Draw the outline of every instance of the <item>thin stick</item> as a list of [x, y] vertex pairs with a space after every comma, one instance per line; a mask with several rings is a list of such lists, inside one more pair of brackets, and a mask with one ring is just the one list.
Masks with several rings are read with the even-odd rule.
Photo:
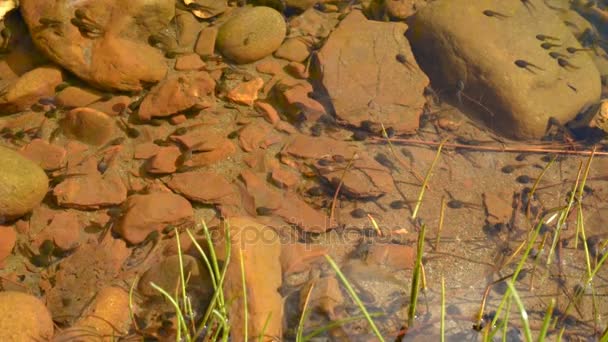
[[442, 275], [441, 284], [441, 310], [440, 331], [440, 341], [443, 342], [445, 341], [445, 324], [446, 306], [445, 285], [445, 280], [443, 276]]
[[423, 178], [421, 176], [415, 169], [413, 165], [409, 167], [399, 158], [395, 152], [392, 144], [387, 132], [386, 131], [384, 126], [381, 122], [382, 132], [383, 138], [387, 141], [389, 148], [390, 151], [394, 158], [403, 166], [409, 169], [410, 172], [418, 181], [423, 182]]
[[333, 197], [330, 212], [329, 225], [331, 226], [333, 221], [337, 199], [342, 186], [344, 178], [354, 162], [357, 156], [357, 153], [355, 152], [344, 169], [342, 174], [340, 180]]
[[[414, 145], [435, 146], [443, 145], [443, 147], [483, 151], [502, 152], [516, 153], [514, 152], [541, 153], [547, 153], [573, 155], [591, 155], [594, 151], [586, 150], [570, 150], [550, 148], [544, 148], [540, 146], [529, 145], [501, 146], [492, 146], [470, 145], [454, 143], [447, 143], [432, 141], [426, 141], [415, 139], [391, 138], [389, 140], [395, 143]], [[608, 156], [608, 152], [595, 152], [594, 155], [599, 156]], [[384, 139], [377, 138], [373, 138], [372, 141], [384, 141]]]

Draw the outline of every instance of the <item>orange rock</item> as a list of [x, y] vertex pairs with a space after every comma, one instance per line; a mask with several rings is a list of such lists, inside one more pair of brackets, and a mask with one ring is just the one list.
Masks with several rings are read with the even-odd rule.
[[37, 102], [40, 98], [45, 97], [53, 96], [55, 92], [55, 87], [63, 81], [62, 70], [55, 66], [43, 66], [27, 72], [18, 79], [6, 86], [2, 91], [0, 98], [0, 111], [6, 114], [10, 113], [14, 113], [25, 110]]
[[227, 93], [226, 96], [230, 101], [241, 104], [245, 105], [252, 106], [255, 101], [258, 97], [258, 91], [263, 87], [264, 83], [262, 79], [257, 77], [249, 81], [241, 83]]
[[109, 172], [102, 176], [98, 173], [89, 174], [84, 176], [76, 176], [68, 178], [56, 186], [53, 191], [53, 194], [56, 198], [57, 202], [60, 206], [84, 209], [96, 209], [104, 206], [117, 205], [125, 201], [127, 194], [127, 190], [119, 175], [113, 172]]
[[[124, 335], [128, 334], [130, 324], [129, 297], [128, 292], [121, 288], [115, 286], [103, 288], [97, 293], [93, 302], [89, 304], [80, 318], [73, 326], [60, 332], [53, 340], [62, 341], [74, 340], [90, 342], [104, 340], [99, 336], [107, 336]], [[89, 334], [88, 338], [84, 335], [83, 333]]]
[[65, 164], [67, 151], [60, 146], [52, 145], [41, 139], [33, 140], [23, 148], [21, 152], [24, 156], [40, 165], [46, 171], [56, 170], [60, 168]]
[[67, 113], [65, 117], [61, 122], [63, 133], [70, 137], [91, 145], [102, 145], [112, 138], [117, 130], [116, 122], [111, 117], [106, 114], [90, 108], [84, 107], [74, 109]]
[[114, 96], [110, 99], [106, 101], [102, 101], [93, 103], [87, 106], [92, 109], [105, 113], [111, 116], [115, 116], [121, 114], [127, 108], [131, 101], [131, 98], [127, 96], [122, 95], [120, 96]]
[[262, 143], [270, 132], [272, 128], [266, 124], [262, 122], [256, 122], [249, 125], [242, 129], [239, 135], [239, 141], [241, 146], [246, 152], [250, 152], [254, 150], [259, 149]]
[[4, 291], [0, 293], [0, 341], [50, 341], [53, 335], [54, 325], [50, 312], [41, 300], [31, 295], [25, 293], [13, 291]]
[[290, 38], [285, 40], [279, 49], [274, 53], [277, 58], [287, 59], [286, 60], [298, 62], [302, 62], [306, 60], [310, 54], [310, 48], [308, 44], [304, 42], [304, 40], [300, 38]]
[[41, 242], [46, 239], [47, 235], [54, 242], [56, 246], [65, 251], [76, 247], [80, 239], [80, 227], [81, 225], [79, 221], [78, 216], [74, 211], [68, 211], [64, 212], [60, 212], [55, 215], [51, 223], [45, 229], [44, 233], [42, 235], [46, 237], [37, 239]]
[[282, 72], [282, 68], [280, 63], [273, 59], [265, 59], [256, 64], [256, 69], [258, 72], [273, 75], [281, 74]]
[[6, 258], [11, 254], [16, 241], [16, 233], [15, 229], [11, 226], [0, 226], [0, 268]]
[[156, 174], [160, 174], [171, 173], [175, 172], [177, 168], [176, 164], [181, 154], [180, 149], [176, 146], [169, 146], [165, 147], [160, 147], [158, 152], [146, 162], [146, 169], [149, 173]]
[[203, 71], [193, 72], [173, 75], [161, 83], [152, 88], [141, 104], [138, 113], [140, 119], [145, 120], [149, 120], [154, 117], [163, 117], [172, 115], [195, 106], [202, 109], [211, 107], [215, 102], [214, 98], [215, 82], [207, 72]]
[[201, 23], [196, 19], [192, 12], [186, 11], [176, 10], [175, 18], [174, 19], [176, 26], [177, 36], [177, 40], [180, 46], [192, 46], [196, 39], [201, 27]]
[[161, 147], [151, 142], [140, 144], [139, 144], [135, 146], [135, 148], [133, 158], [136, 159], [147, 159], [152, 157], [158, 153], [159, 153]]
[[[243, 258], [248, 298], [247, 308], [248, 312], [248, 336], [259, 336], [263, 334], [263, 341], [270, 341], [283, 337], [283, 300], [281, 295], [278, 291], [282, 284], [280, 257], [281, 249], [280, 240], [276, 232], [272, 229], [264, 226], [249, 218], [234, 217], [229, 220], [232, 245], [237, 252], [231, 253], [224, 289], [226, 296], [235, 300], [230, 301], [229, 309], [232, 329], [239, 332], [234, 337], [234, 341], [243, 342], [244, 338], [242, 332], [245, 326], [245, 318], [243, 314], [245, 307], [242, 299], [243, 287], [240, 254]], [[221, 237], [215, 242], [218, 250], [223, 250], [224, 239]]]
[[128, 198], [126, 205], [126, 210], [119, 223], [114, 226], [114, 230], [127, 241], [132, 244], [136, 244], [142, 242], [152, 231], [160, 231], [168, 225], [172, 225], [176, 227], [187, 226], [193, 224], [193, 210], [189, 201], [183, 197], [172, 193], [152, 193], [144, 195], [134, 195]]
[[329, 223], [329, 218], [324, 214], [313, 208], [301, 199], [294, 193], [288, 192], [283, 199], [281, 206], [275, 213], [286, 221], [299, 227], [306, 232], [317, 233], [321, 233], [326, 231], [333, 227], [333, 223]]
[[274, 125], [281, 120], [278, 113], [274, 107], [270, 104], [266, 102], [260, 101], [256, 101], [255, 104], [255, 108], [257, 109], [264, 114], [265, 119], [269, 122]]
[[369, 263], [380, 265], [384, 265], [397, 270], [412, 269], [415, 261], [416, 253], [415, 249], [411, 246], [386, 243], [375, 243], [370, 246], [366, 260]]
[[235, 191], [231, 183], [222, 176], [212, 172], [201, 172], [195, 171], [176, 174], [172, 175], [167, 184], [169, 188], [191, 200], [204, 203], [218, 203], [224, 197], [232, 195]]
[[203, 62], [198, 54], [194, 53], [180, 56], [176, 59], [175, 70], [182, 71], [196, 70], [200, 70], [205, 67], [205, 63]]
[[306, 66], [301, 63], [295, 62], [290, 62], [285, 68], [286, 71], [291, 75], [297, 78], [302, 79], [307, 79], [309, 76], [307, 69], [306, 71]]
[[175, 115], [170, 118], [170, 120], [171, 124], [176, 125], [182, 124], [183, 123], [187, 121], [187, 117], [185, 115], [181, 114], [177, 115]]
[[236, 147], [230, 140], [225, 138], [221, 142], [218, 148], [212, 150], [207, 152], [198, 153], [192, 157], [190, 165], [201, 166], [207, 166], [226, 159], [228, 158], [236, 152]]
[[310, 286], [314, 286], [310, 294], [310, 298], [308, 298], [308, 305], [311, 307], [317, 307], [323, 312], [327, 314], [331, 320], [335, 315], [335, 308], [343, 304], [344, 298], [340, 289], [340, 284], [338, 279], [334, 276], [328, 276], [310, 282], [309, 287], [300, 292], [300, 307], [303, 308], [306, 302], [308, 295]]
[[194, 48], [194, 50], [198, 55], [203, 56], [210, 56], [214, 55], [215, 44], [218, 31], [218, 29], [215, 25], [211, 27], [208, 27], [201, 30], [199, 34], [198, 39]]
[[278, 167], [273, 170], [271, 176], [273, 181], [280, 187], [285, 188], [291, 188], [298, 184], [300, 179], [299, 175], [293, 172]]
[[306, 243], [291, 243], [282, 245], [281, 262], [283, 273], [287, 274], [303, 272], [310, 269], [310, 264], [318, 260], [327, 253], [327, 248], [319, 245], [314, 245]]
[[101, 98], [101, 94], [97, 91], [82, 88], [74, 86], [69, 86], [57, 94], [55, 98], [56, 104], [61, 107], [69, 109], [79, 107], [84, 107], [89, 105], [97, 101]]

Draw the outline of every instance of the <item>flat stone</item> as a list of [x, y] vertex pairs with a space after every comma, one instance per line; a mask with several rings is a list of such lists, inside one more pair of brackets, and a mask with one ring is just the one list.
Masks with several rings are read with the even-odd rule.
[[[419, 127], [419, 119], [426, 101], [423, 95], [424, 88], [429, 85], [429, 80], [418, 66], [404, 35], [408, 25], [400, 22], [381, 22], [367, 20], [360, 11], [352, 11], [330, 36], [318, 55], [320, 67], [324, 70], [322, 82], [332, 100], [337, 117], [351, 125], [360, 126], [363, 121], [383, 123], [385, 127], [392, 127], [397, 133], [413, 133]], [[397, 55], [403, 56], [405, 63], [399, 61]]]
[[282, 188], [286, 188], [287, 189], [292, 188], [297, 185], [300, 180], [300, 176], [294, 172], [286, 170], [280, 167], [277, 167], [272, 170], [271, 177], [272, 181], [278, 186]]
[[221, 203], [223, 198], [235, 194], [235, 190], [231, 183], [222, 176], [212, 172], [205, 172], [195, 171], [176, 174], [172, 175], [167, 185], [170, 189], [193, 201], [209, 204]]
[[287, 154], [295, 157], [307, 159], [320, 159], [324, 157], [338, 155], [348, 159], [353, 156], [357, 149], [355, 145], [348, 144], [347, 142], [335, 140], [327, 137], [314, 137], [300, 134], [295, 136], [286, 146], [283, 150], [281, 154]]
[[106, 101], [101, 101], [93, 103], [87, 106], [92, 109], [105, 113], [111, 116], [115, 116], [121, 114], [128, 106], [131, 102], [131, 98], [124, 95], [114, 96], [110, 99]]
[[0, 111], [4, 114], [11, 114], [29, 109], [33, 104], [37, 103], [40, 98], [53, 96], [55, 93], [55, 87], [63, 81], [62, 71], [57, 67], [52, 65], [39, 67], [24, 74], [16, 80], [0, 82]]
[[[232, 245], [238, 247], [242, 252], [248, 296], [250, 300], [247, 304], [248, 315], [247, 324], [245, 322], [243, 301], [235, 300], [228, 306], [231, 319], [231, 326], [234, 331], [243, 331], [247, 325], [249, 336], [283, 336], [283, 299], [278, 290], [282, 284], [282, 277], [280, 260], [281, 246], [279, 237], [273, 229], [264, 226], [249, 218], [241, 217], [232, 217], [229, 222]], [[228, 265], [224, 291], [229, 298], [236, 298], [243, 293], [243, 286], [240, 253], [232, 253]], [[215, 242], [217, 250], [221, 249], [223, 245], [223, 236]], [[253, 242], [248, 239], [252, 236], [257, 237]]]
[[306, 60], [310, 54], [310, 48], [302, 39], [294, 38], [290, 38], [285, 40], [279, 49], [275, 53], [275, 57], [285, 59], [289, 61], [302, 62]]
[[252, 106], [257, 99], [259, 90], [264, 86], [264, 82], [260, 77], [256, 77], [252, 79], [252, 80], [240, 83], [226, 94], [227, 99], [232, 102], [249, 106]]
[[192, 54], [183, 55], [176, 58], [175, 70], [180, 71], [185, 71], [200, 70], [205, 67], [205, 62], [203, 62], [199, 55], [194, 53]]
[[221, 142], [218, 147], [212, 150], [205, 152], [194, 154], [189, 164], [189, 165], [198, 166], [208, 166], [227, 159], [235, 153], [237, 148], [229, 139], [225, 138]]
[[387, 266], [396, 270], [408, 270], [413, 269], [416, 256], [416, 252], [415, 248], [411, 246], [387, 243], [375, 243], [370, 246], [366, 259], [368, 263]]
[[296, 225], [304, 231], [312, 233], [323, 233], [333, 227], [333, 223], [329, 223], [329, 218], [324, 214], [313, 208], [293, 193], [286, 192], [281, 205], [275, 213], [289, 223]]
[[[585, 53], [568, 54], [563, 47], [582, 48], [561, 18], [546, 6], [538, 6], [533, 10], [534, 20], [530, 20], [530, 9], [519, 2], [506, 2], [498, 0], [475, 1], [457, 0], [448, 2], [442, 1], [430, 3], [413, 17], [408, 35], [418, 60], [433, 82], [433, 87], [455, 92], [459, 81], [465, 84], [460, 97], [464, 106], [475, 110], [477, 116], [485, 122], [489, 128], [511, 138], [526, 139], [543, 137], [550, 116], [564, 123], [574, 118], [580, 111], [598, 101], [601, 93], [600, 75], [591, 58]], [[548, 51], [536, 37], [540, 32], [559, 37], [559, 46]], [[552, 50], [570, 56], [566, 61], [575, 67], [562, 67], [549, 54]], [[505, 25], [503, 20], [486, 16], [483, 12], [490, 8], [496, 12], [509, 14], [509, 25]], [[525, 68], [517, 65], [517, 63], [532, 63]]]
[[300, 307], [303, 307], [307, 301], [311, 308], [315, 308], [324, 313], [331, 318], [336, 317], [336, 308], [344, 304], [344, 297], [340, 288], [340, 281], [334, 276], [327, 276], [315, 280], [314, 284], [314, 288], [309, 298], [308, 295], [309, 290], [301, 291], [300, 296]]
[[118, 224], [114, 226], [114, 230], [127, 241], [132, 244], [136, 244], [142, 242], [151, 232], [155, 231], [159, 232], [169, 225], [177, 227], [186, 226], [193, 223], [193, 210], [189, 201], [183, 197], [172, 193], [150, 193], [152, 194], [130, 196], [127, 201], [125, 214], [121, 218]]
[[42, 139], [35, 139], [21, 149], [21, 154], [22, 154], [29, 159], [35, 162], [46, 171], [52, 171], [60, 168], [65, 165], [67, 152], [64, 148], [59, 146], [50, 144]]
[[328, 251], [326, 247], [319, 245], [313, 245], [306, 243], [289, 243], [282, 245], [281, 262], [283, 273], [287, 274], [303, 272], [310, 269], [312, 263], [321, 259]]
[[139, 118], [143, 120], [149, 120], [154, 117], [164, 117], [172, 115], [195, 106], [202, 109], [211, 107], [215, 102], [214, 96], [215, 82], [207, 72], [200, 71], [174, 75], [152, 88], [141, 104], [138, 113]]
[[125, 201], [127, 196], [127, 190], [120, 176], [113, 172], [108, 172], [103, 176], [98, 173], [94, 173], [81, 176], [77, 176], [69, 177], [54, 188], [53, 194], [56, 198], [58, 206], [69, 207], [81, 209], [98, 209], [102, 207], [113, 206], [118, 205]]
[[261, 122], [255, 122], [247, 126], [240, 132], [239, 136], [239, 140], [240, 144], [244, 151], [249, 152], [259, 149], [262, 143], [270, 132], [272, 128], [268, 124]]
[[194, 48], [194, 52], [201, 56], [211, 56], [215, 54], [215, 44], [218, 32], [218, 28], [216, 26], [213, 26], [202, 29], [200, 32], [196, 44]]
[[280, 121], [280, 118], [278, 113], [276, 109], [270, 104], [266, 102], [262, 101], [256, 101], [255, 104], [255, 108], [261, 112], [263, 115], [264, 113], [264, 118], [270, 123], [274, 125]]
[[59, 249], [66, 251], [74, 248], [78, 245], [80, 238], [80, 230], [81, 224], [79, 221], [78, 215], [72, 211], [58, 212], [53, 218], [51, 223], [46, 227], [42, 234], [43, 238], [37, 239], [41, 242], [48, 238], [52, 240]]
[[185, 11], [177, 10], [174, 20], [176, 24], [177, 30], [177, 41], [180, 46], [191, 46], [195, 41], [200, 30], [202, 25], [190, 11]]
[[140, 144], [139, 144], [135, 146], [135, 148], [133, 158], [136, 159], [148, 159], [156, 155], [160, 151], [161, 147], [151, 142], [148, 143]]
[[64, 134], [69, 137], [91, 145], [101, 145], [107, 142], [114, 137], [118, 128], [114, 120], [106, 114], [90, 108], [84, 107], [73, 109], [67, 113], [65, 117], [60, 123]]
[[57, 106], [68, 109], [79, 107], [84, 107], [89, 105], [99, 100], [103, 96], [100, 92], [90, 89], [83, 88], [75, 86], [69, 86], [58, 93], [55, 97], [55, 101]]
[[147, 161], [146, 166], [147, 172], [154, 174], [160, 174], [173, 173], [178, 169], [176, 164], [181, 154], [179, 147], [175, 146], [168, 146], [166, 147], [160, 147], [157, 153]]

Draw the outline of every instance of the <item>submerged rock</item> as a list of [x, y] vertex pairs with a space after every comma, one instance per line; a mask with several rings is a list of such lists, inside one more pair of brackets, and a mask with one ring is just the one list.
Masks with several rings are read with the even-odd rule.
[[154, 193], [143, 195], [134, 195], [128, 198], [126, 205], [126, 210], [118, 225], [114, 226], [115, 231], [131, 244], [136, 244], [142, 242], [151, 233], [155, 231], [160, 231], [168, 225], [179, 227], [185, 224], [193, 223], [193, 210], [190, 202], [183, 197], [172, 193]]
[[26, 110], [36, 103], [40, 98], [54, 95], [54, 88], [63, 81], [62, 71], [55, 66], [50, 65], [36, 68], [24, 74], [18, 79], [11, 81], [4, 81], [0, 82], [0, 112], [3, 114], [8, 114]]
[[35, 341], [42, 340], [47, 341], [52, 339], [54, 328], [53, 321], [49, 311], [41, 300], [31, 295], [25, 293], [13, 291], [0, 292], [0, 340], [5, 341]]
[[[233, 253], [232, 252], [224, 286], [226, 297], [231, 298], [229, 308], [234, 341], [245, 341], [243, 334], [245, 323], [248, 329], [248, 336], [257, 337], [263, 334], [265, 341], [282, 337], [283, 315], [283, 300], [278, 290], [282, 283], [281, 262], [280, 264], [281, 246], [279, 236], [272, 228], [266, 227], [251, 219], [240, 217], [234, 217], [229, 220], [231, 238], [234, 249], [242, 251], [243, 260], [239, 259], [241, 253]], [[241, 275], [241, 262], [244, 262], [245, 280], [247, 288], [247, 300], [248, 322], [244, 323], [246, 318], [243, 314], [245, 309], [242, 298], [243, 288], [243, 283]], [[216, 250], [223, 250], [224, 238], [219, 238]]]
[[382, 123], [386, 127], [392, 127], [397, 133], [412, 133], [419, 127], [418, 121], [426, 101], [423, 95], [424, 89], [429, 83], [427, 76], [420, 70], [413, 56], [408, 42], [404, 35], [408, 25], [401, 23], [387, 23], [367, 20], [361, 12], [353, 10], [330, 36], [318, 55], [320, 68], [323, 72], [322, 82], [330, 96], [337, 117], [349, 124], [359, 126], [365, 121], [370, 120], [375, 123]]
[[563, 123], [573, 119], [581, 110], [599, 100], [601, 89], [599, 73], [589, 56], [583, 52], [569, 53], [568, 48], [580, 49], [581, 47], [564, 22], [551, 10], [541, 3], [531, 7], [520, 1], [508, 2], [497, 0], [473, 1], [457, 0], [432, 2], [413, 17], [408, 35], [417, 58], [437, 89], [456, 95], [463, 105], [475, 110], [489, 127], [507, 136], [517, 138], [539, 138], [544, 134], [549, 117], [553, 117]]
[[286, 25], [284, 20], [280, 13], [271, 8], [262, 6], [247, 8], [236, 14], [220, 27], [217, 37], [216, 46], [223, 55], [237, 63], [242, 64], [253, 62], [271, 54], [279, 48], [285, 37], [286, 33]]
[[43, 169], [35, 163], [21, 155], [21, 154], [9, 148], [0, 146], [0, 180], [0, 221], [19, 217], [31, 211], [34, 207], [38, 206], [48, 191], [48, 178]]
[[50, 59], [89, 83], [100, 88], [128, 91], [141, 91], [146, 83], [154, 83], [166, 77], [167, 67], [163, 55], [147, 43], [148, 36], [159, 31], [166, 26], [173, 17], [175, 12], [174, 2], [170, 0], [139, 0], [129, 1], [127, 5], [122, 1], [52, 2], [41, 0], [26, 0], [20, 2], [20, 10], [30, 31], [33, 42], [40, 51]]

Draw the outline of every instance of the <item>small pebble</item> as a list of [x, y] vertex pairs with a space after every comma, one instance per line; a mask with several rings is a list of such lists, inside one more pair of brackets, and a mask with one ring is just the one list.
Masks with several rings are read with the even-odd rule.
[[317, 124], [314, 124], [310, 129], [311, 135], [317, 137], [321, 136], [322, 134], [323, 129], [321, 125]]
[[357, 218], [364, 218], [367, 216], [367, 212], [364, 210], [360, 208], [356, 208], [358, 209], [355, 209], [350, 213], [352, 217]]
[[262, 216], [268, 216], [272, 214], [273, 212], [273, 210], [269, 208], [265, 207], [259, 207], [255, 209], [257, 210], [256, 211], [257, 215]]
[[393, 209], [401, 209], [405, 207], [406, 206], [406, 202], [402, 200], [396, 200], [390, 203], [390, 207]]
[[359, 130], [358, 130], [354, 132], [352, 136], [353, 140], [358, 141], [363, 141], [367, 139], [369, 134], [367, 132]]

